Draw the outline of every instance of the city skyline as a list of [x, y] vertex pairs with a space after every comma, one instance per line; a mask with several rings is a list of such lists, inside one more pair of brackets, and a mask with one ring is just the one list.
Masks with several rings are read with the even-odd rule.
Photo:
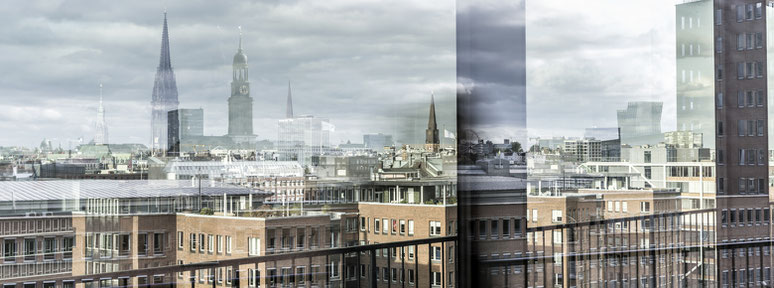
[[[309, 17], [306, 26], [283, 21], [296, 21], [296, 13], [308, 14], [314, 11], [316, 4], [299, 2], [279, 5], [263, 3], [241, 7], [250, 11], [259, 10], [264, 19], [233, 7], [204, 7], [205, 3], [183, 6], [179, 3], [167, 3], [172, 64], [179, 91], [179, 108], [205, 108], [205, 135], [223, 135], [227, 133], [227, 101], [229, 94], [231, 56], [238, 41], [238, 26], [244, 26], [244, 49], [251, 57], [251, 94], [255, 100], [253, 124], [260, 140], [276, 140], [276, 121], [285, 115], [284, 101], [289, 80], [293, 82], [296, 114], [331, 118], [337, 126], [337, 134], [331, 143], [359, 142], [366, 133], [382, 133], [395, 135], [397, 141], [405, 143], [423, 143], [427, 104], [430, 91], [435, 91], [440, 127], [454, 128], [454, 60], [453, 2], [447, 7], [417, 3], [404, 7], [375, 7], [364, 4], [366, 15], [351, 12], [348, 5], [358, 4], [335, 3], [326, 10], [330, 15], [339, 15], [347, 21], [317, 25], [322, 18]], [[94, 134], [93, 117], [97, 109], [94, 101], [97, 83], [104, 83], [104, 104], [111, 133], [111, 143], [150, 143], [150, 101], [161, 33], [163, 7], [142, 6], [119, 12], [88, 13], [76, 10], [50, 11], [43, 9], [34, 17], [21, 17], [9, 9], [1, 12], [16, 32], [6, 35], [17, 43], [11, 50], [23, 54], [22, 49], [50, 56], [50, 64], [71, 70], [64, 74], [53, 70], [23, 69], [18, 74], [35, 73], [43, 85], [22, 78], [4, 79], [3, 94], [8, 95], [6, 121], [2, 125], [10, 135], [0, 145], [36, 147], [44, 137], [65, 146], [81, 137], [86, 144]], [[408, 12], [425, 14], [426, 29], [414, 29], [390, 16]], [[322, 30], [342, 41], [324, 45], [315, 42]], [[210, 15], [201, 19], [190, 9], [221, 13], [221, 18]], [[361, 35], [371, 35], [368, 43], [352, 43]], [[0, 62], [12, 67], [17, 59], [0, 58]], [[353, 105], [341, 110], [342, 98]], [[117, 28], [109, 34], [102, 26]], [[123, 35], [122, 40], [117, 42], [114, 33]], [[95, 41], [81, 41], [90, 34]], [[46, 44], [54, 41], [60, 44], [54, 48]], [[67, 97], [68, 102], [55, 101], [59, 97]], [[379, 22], [375, 25], [373, 16], [378, 14]], [[344, 45], [355, 51], [342, 51]]]

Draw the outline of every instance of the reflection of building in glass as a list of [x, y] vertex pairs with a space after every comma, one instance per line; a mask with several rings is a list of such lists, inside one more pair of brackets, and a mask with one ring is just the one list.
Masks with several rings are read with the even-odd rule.
[[620, 129], [621, 143], [631, 145], [654, 144], [661, 142], [663, 139], [661, 132], [661, 116], [663, 103], [659, 102], [651, 102], [641, 101], [639, 102], [629, 102], [626, 109], [617, 111], [617, 115], [618, 125]]
[[600, 161], [601, 157], [601, 141], [594, 139], [578, 139], [576, 140], [565, 140], [562, 153], [566, 161], [577, 162]]
[[374, 150], [379, 151], [383, 150], [385, 146], [393, 146], [394, 144], [392, 135], [379, 133], [377, 134], [367, 134], [363, 135], [363, 142], [366, 148]]
[[177, 109], [178, 103], [178, 94], [174, 72], [171, 63], [168, 29], [166, 15], [165, 11], [164, 17], [161, 52], [160, 60], [157, 69], [152, 98], [151, 139], [151, 151], [162, 151], [168, 147], [167, 140], [168, 135], [167, 130], [168, 125], [167, 122], [168, 111]]
[[168, 153], [180, 152], [180, 144], [194, 136], [203, 136], [203, 109], [199, 108], [200, 109], [177, 109], [169, 111], [168, 116], [168, 139], [170, 147]]
[[[677, 27], [676, 32], [676, 114], [678, 131], [691, 131], [703, 134], [703, 141], [707, 147], [714, 148], [714, 130], [715, 124], [714, 109], [715, 81], [713, 64], [714, 47], [713, 24], [712, 1], [689, 1], [692, 3], [686, 3], [676, 6]], [[730, 33], [726, 38], [731, 41]]]
[[664, 144], [671, 145], [682, 148], [700, 148], [704, 147], [703, 139], [703, 135], [701, 133], [697, 133], [690, 131], [674, 131], [670, 132], [664, 132]]
[[235, 143], [254, 142], [256, 137], [253, 133], [253, 99], [250, 95], [250, 88], [247, 59], [242, 47], [242, 36], [240, 31], [239, 47], [237, 53], [234, 55], [232, 67], [233, 71], [231, 86], [231, 95], [228, 100], [229, 116], [228, 136], [230, 136]]
[[584, 138], [602, 140], [600, 141], [619, 139], [620, 137], [620, 127], [612, 127], [610, 128], [586, 128], [584, 132]]
[[279, 125], [277, 146], [279, 155], [279, 160], [284, 161], [298, 161], [303, 165], [308, 164], [312, 156], [321, 155], [330, 149], [330, 138], [331, 134], [334, 130], [334, 126], [326, 119], [307, 115], [278, 120]]
[[95, 129], [94, 144], [99, 145], [108, 144], [108, 130], [105, 119], [105, 111], [103, 105], [102, 85], [100, 82], [100, 97], [97, 118], [95, 125]]

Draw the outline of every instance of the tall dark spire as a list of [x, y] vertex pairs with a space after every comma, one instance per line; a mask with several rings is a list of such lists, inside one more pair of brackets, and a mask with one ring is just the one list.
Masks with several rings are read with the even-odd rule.
[[157, 68], [152, 96], [151, 143], [151, 147], [155, 153], [167, 149], [167, 124], [168, 112], [178, 108], [178, 94], [174, 72], [171, 63], [171, 59], [167, 18], [167, 14], [165, 9], [164, 15], [160, 56], [159, 64]]
[[292, 98], [290, 81], [288, 81], [288, 90], [286, 108], [286, 118], [293, 118], [294, 116], [292, 104]]
[[162, 39], [160, 58], [158, 69], [160, 70], [165, 69], [172, 69], [171, 62], [170, 52], [169, 39], [167, 19], [167, 14], [165, 9], [164, 14], [163, 26]]
[[431, 101], [430, 105], [429, 116], [428, 129], [437, 129], [437, 125], [436, 118], [434, 100], [434, 95], [431, 91]]
[[435, 108], [434, 100], [434, 96], [431, 91], [431, 101], [430, 105], [429, 114], [428, 127], [426, 131], [426, 149], [433, 152], [438, 151], [439, 145], [440, 144], [439, 131], [437, 127]]

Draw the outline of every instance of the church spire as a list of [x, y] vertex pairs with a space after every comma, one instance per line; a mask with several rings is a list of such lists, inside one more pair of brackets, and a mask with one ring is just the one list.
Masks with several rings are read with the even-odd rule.
[[171, 63], [170, 50], [168, 29], [167, 18], [167, 13], [165, 8], [163, 15], [164, 14], [163, 26], [162, 39], [161, 51], [160, 56], [160, 60], [158, 69], [161, 70], [167, 69], [171, 69]]
[[430, 105], [429, 116], [428, 129], [437, 129], [436, 115], [435, 111], [434, 98], [434, 94], [435, 93], [431, 92], [431, 101]]
[[434, 93], [431, 92], [431, 101], [430, 105], [429, 114], [428, 127], [426, 131], [426, 140], [425, 145], [427, 150], [433, 152], [437, 152], [439, 148], [440, 140], [439, 135], [439, 131], [437, 127], [435, 108], [434, 99]]
[[286, 108], [286, 118], [292, 118], [294, 117], [293, 112], [292, 102], [291, 85], [289, 80], [288, 82], [288, 90]]
[[179, 104], [177, 87], [174, 72], [171, 63], [171, 59], [169, 39], [169, 32], [167, 20], [166, 8], [163, 14], [164, 18], [163, 22], [162, 39], [159, 64], [157, 68], [152, 95], [151, 106], [152, 106], [151, 131], [151, 148], [154, 154], [167, 149], [167, 137], [168, 111], [177, 109]]

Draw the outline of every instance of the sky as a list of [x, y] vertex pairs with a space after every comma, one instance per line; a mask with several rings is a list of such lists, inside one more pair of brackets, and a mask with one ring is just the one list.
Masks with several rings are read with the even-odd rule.
[[285, 0], [249, 1], [37, 1], [11, 0], [0, 7], [0, 132], [0, 146], [37, 146], [45, 137], [65, 147], [77, 145], [79, 137], [86, 143], [93, 138], [99, 97], [99, 83], [104, 85], [104, 104], [111, 143], [148, 143], [150, 136], [150, 104], [155, 72], [158, 63], [164, 8], [168, 13], [172, 64], [175, 70], [181, 108], [205, 108], [205, 135], [222, 135], [227, 133], [227, 99], [230, 94], [231, 62], [238, 45], [238, 26], [243, 27], [244, 47], [250, 69], [251, 95], [254, 100], [254, 130], [260, 139], [276, 140], [277, 120], [284, 117], [288, 80], [292, 83], [295, 114], [329, 118], [335, 126], [334, 144], [349, 141], [360, 144], [364, 133], [388, 133], [403, 143], [423, 143], [430, 97], [434, 93], [439, 128], [455, 129], [455, 1], [397, 1], [364, 0], [290, 1]]
[[595, 127], [617, 127], [616, 110], [625, 109], [628, 101], [660, 101], [664, 103], [662, 115], [662, 131], [675, 130], [676, 69], [675, 62], [675, 0], [585, 0], [581, 1], [527, 1], [526, 14], [527, 30], [527, 125], [530, 137], [573, 136], [582, 136], [584, 128]]

